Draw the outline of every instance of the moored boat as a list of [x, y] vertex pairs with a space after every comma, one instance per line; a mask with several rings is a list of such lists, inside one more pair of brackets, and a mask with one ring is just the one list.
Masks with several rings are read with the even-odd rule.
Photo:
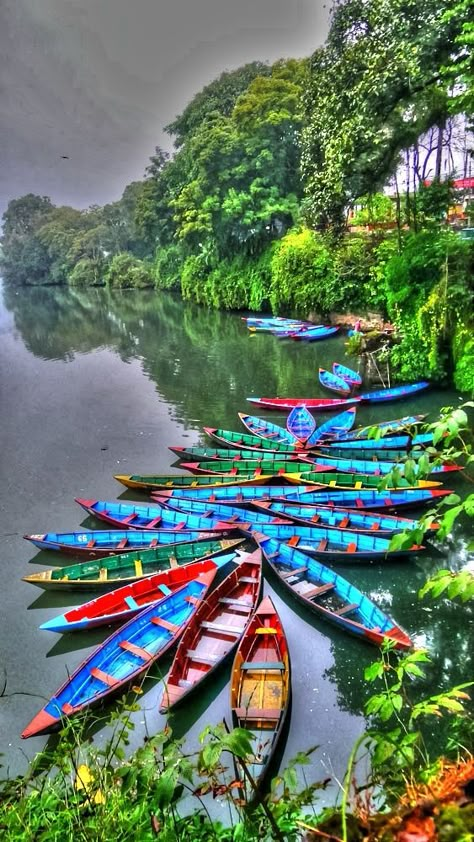
[[114, 478], [126, 487], [135, 489], [139, 488], [145, 490], [160, 488], [173, 488], [218, 487], [224, 485], [246, 484], [250, 485], [259, 484], [264, 480], [257, 478], [247, 480], [245, 484], [243, 481], [237, 481], [232, 477], [228, 477], [192, 476], [192, 477], [181, 474], [169, 475], [152, 475], [114, 475]]
[[190, 446], [170, 446], [169, 448], [180, 460], [207, 461], [219, 461], [228, 460], [233, 461], [248, 460], [258, 462], [265, 460], [303, 460], [307, 458], [312, 458], [310, 452], [299, 450], [292, 450], [284, 452], [276, 449], [267, 448], [261, 451], [255, 450], [241, 450], [229, 447], [219, 448], [188, 445]]
[[211, 540], [192, 541], [156, 547], [152, 549], [138, 550], [109, 556], [96, 560], [92, 560], [41, 571], [23, 577], [23, 581], [36, 585], [46, 590], [63, 590], [86, 591], [94, 590], [109, 591], [171, 568], [228, 553], [232, 550], [235, 555], [235, 548], [243, 542], [243, 538], [217, 539]]
[[180, 489], [155, 492], [163, 501], [173, 499], [194, 499], [222, 504], [248, 506], [259, 500], [286, 500], [296, 502], [302, 505], [314, 505], [328, 507], [343, 507], [362, 511], [367, 510], [397, 510], [401, 508], [419, 507], [425, 505], [431, 505], [454, 492], [448, 489], [413, 488], [376, 490], [371, 488], [342, 488], [318, 489], [313, 485], [289, 485], [242, 487], [239, 492], [238, 487], [217, 489], [214, 495], [204, 489], [186, 490]]
[[[398, 461], [371, 458], [367, 459], [352, 459], [327, 455], [319, 456], [312, 456], [308, 454], [303, 461], [315, 460], [316, 470], [335, 471], [382, 476], [396, 470], [404, 477], [405, 461]], [[455, 464], [440, 464], [430, 463], [427, 468], [427, 475], [450, 473], [462, 470], [462, 466]], [[424, 473], [415, 459], [412, 468], [415, 477]], [[404, 457], [412, 458], [410, 454], [404, 454]]]
[[67, 720], [131, 683], [145, 673], [154, 662], [174, 645], [192, 615], [197, 609], [214, 578], [217, 568], [209, 559], [212, 568], [156, 604], [149, 606], [112, 634], [83, 661], [21, 733], [22, 738], [27, 738], [54, 730]]
[[333, 372], [328, 371], [320, 367], [319, 370], [319, 381], [321, 385], [328, 389], [343, 395], [349, 395], [351, 391], [351, 385], [344, 379], [338, 376]]
[[[388, 435], [377, 438], [363, 438], [359, 437], [352, 439], [337, 439], [317, 446], [320, 452], [343, 452], [347, 450], [362, 450], [367, 451], [371, 450], [388, 451], [399, 449], [403, 449], [407, 452], [415, 447], [422, 448], [433, 445], [433, 433], [424, 433], [415, 436], [405, 435]], [[389, 451], [386, 456], [391, 456]]]
[[332, 366], [332, 370], [335, 375], [340, 378], [344, 380], [352, 387], [359, 387], [362, 383], [362, 379], [361, 375], [348, 367], [338, 363], [334, 362]]
[[[292, 501], [274, 501], [254, 501], [253, 505], [260, 510], [276, 517], [287, 518], [307, 526], [318, 525], [328, 528], [344, 529], [350, 532], [356, 532], [381, 535], [383, 537], [390, 537], [394, 534], [406, 530], [412, 531], [424, 528], [422, 523], [418, 520], [390, 515], [364, 512], [336, 506], [328, 507], [313, 505], [305, 505]], [[431, 533], [439, 529], [439, 524], [431, 522], [427, 531]]]
[[274, 441], [283, 444], [295, 444], [297, 441], [292, 433], [280, 426], [260, 418], [242, 413], [239, 413], [239, 418], [250, 433], [268, 441]]
[[350, 430], [355, 422], [357, 407], [353, 407], [336, 415], [317, 427], [309, 438], [306, 444], [307, 448], [315, 447], [327, 437], [336, 437], [340, 434]]
[[60, 633], [80, 631], [112, 624], [124, 623], [153, 603], [157, 604], [166, 597], [213, 568], [223, 566], [235, 558], [235, 552], [210, 559], [170, 568], [148, 577], [144, 577], [130, 584], [124, 585], [69, 610], [43, 623], [39, 629]]
[[316, 423], [312, 415], [311, 415], [303, 404], [294, 408], [289, 414], [287, 420], [287, 429], [297, 440], [303, 444], [310, 438], [316, 427]]
[[247, 397], [247, 401], [266, 409], [273, 409], [279, 411], [289, 411], [298, 405], [305, 404], [308, 410], [313, 411], [330, 411], [342, 407], [349, 407], [361, 402], [361, 397], [359, 395], [346, 398], [311, 398], [257, 397]]
[[317, 471], [315, 464], [307, 458], [300, 457], [298, 461], [294, 459], [273, 459], [269, 458], [246, 460], [242, 459], [238, 460], [213, 460], [198, 462], [182, 462], [181, 467], [194, 474], [209, 474], [239, 476], [243, 476], [248, 478], [262, 476], [268, 477], [278, 475], [287, 472]]
[[407, 397], [426, 389], [431, 385], [428, 381], [421, 381], [416, 383], [407, 384], [395, 387], [378, 390], [371, 392], [367, 392], [359, 395], [362, 402], [382, 402], [400, 399]]
[[184, 530], [177, 532], [161, 530], [131, 530], [94, 530], [62, 533], [52, 532], [24, 535], [25, 539], [31, 541], [38, 549], [59, 551], [65, 554], [93, 559], [111, 555], [117, 553], [133, 552], [137, 550], [152, 549], [160, 545], [173, 545], [177, 543], [192, 542], [208, 539], [216, 540], [216, 533], [209, 531], [205, 533], [189, 530]]
[[252, 536], [255, 531], [263, 533], [268, 536], [310, 555], [314, 555], [322, 559], [332, 559], [338, 562], [355, 562], [362, 560], [390, 561], [399, 556], [412, 556], [427, 549], [422, 545], [414, 544], [407, 548], [399, 549], [390, 549], [391, 541], [386, 538], [360, 533], [352, 533], [342, 529], [330, 529], [323, 527], [313, 527], [301, 526], [293, 523], [289, 525], [269, 523], [260, 529], [252, 526], [248, 529], [242, 528], [243, 532]]
[[230, 522], [238, 526], [239, 523], [256, 525], [260, 524], [262, 530], [267, 522], [287, 524], [292, 523], [292, 518], [264, 512], [246, 508], [237, 504], [233, 506], [220, 504], [215, 502], [185, 499], [167, 498], [160, 498], [163, 505], [181, 513], [192, 513], [207, 519], [211, 522]]
[[347, 432], [342, 432], [337, 434], [337, 440], [341, 441], [353, 439], [367, 439], [370, 431], [379, 431], [383, 436], [393, 433], [397, 433], [401, 431], [405, 431], [413, 426], [418, 425], [425, 419], [426, 414], [418, 414], [414, 415], [408, 415], [401, 418], [388, 420], [370, 425], [361, 426]]
[[166, 681], [160, 704], [160, 712], [166, 712], [180, 702], [201, 685], [204, 680], [208, 679], [236, 647], [260, 598], [262, 582], [262, 563], [261, 552], [259, 548], [249, 555], [210, 593], [189, 622], [180, 641]]
[[396, 478], [390, 485], [390, 475], [362, 474], [338, 472], [305, 472], [299, 473], [283, 473], [279, 475], [279, 480], [284, 479], [296, 485], [305, 484], [330, 488], [350, 488], [354, 489], [363, 488], [373, 488], [377, 489], [385, 487], [390, 488], [435, 488], [441, 486], [441, 482], [429, 480], [417, 480], [409, 481], [398, 473]]
[[[289, 707], [291, 688], [290, 665], [288, 646], [281, 622], [270, 597], [265, 597], [256, 610], [242, 637], [232, 666], [230, 702], [233, 726], [244, 728], [250, 732], [254, 754], [245, 758], [246, 765], [256, 784], [261, 785], [281, 735]], [[247, 801], [251, 800], [254, 794], [248, 787], [248, 782], [237, 763], [236, 769], [247, 795]]]
[[385, 638], [394, 641], [396, 649], [410, 649], [413, 645], [408, 635], [368, 597], [336, 572], [302, 552], [261, 534], [254, 534], [254, 538], [261, 548], [268, 562], [281, 581], [298, 600], [320, 616], [356, 636], [378, 645], [382, 644]]
[[340, 330], [339, 326], [320, 325], [289, 333], [291, 339], [304, 341], [316, 341], [324, 339], [334, 335]]
[[212, 523], [196, 516], [184, 514], [180, 517], [174, 511], [155, 505], [130, 504], [118, 501], [105, 501], [80, 498], [76, 498], [76, 502], [89, 514], [108, 523], [130, 529], [151, 530], [155, 532], [170, 532], [174, 534], [180, 534], [182, 530], [187, 529], [196, 532], [221, 532], [225, 533], [231, 531], [228, 524]]
[[304, 453], [304, 445], [295, 440], [294, 443], [286, 442], [282, 443], [273, 439], [272, 440], [248, 433], [243, 433], [221, 429], [204, 427], [203, 429], [206, 434], [221, 447], [225, 447], [240, 450], [254, 450], [258, 452], [272, 451], [276, 451], [282, 454], [287, 454]]

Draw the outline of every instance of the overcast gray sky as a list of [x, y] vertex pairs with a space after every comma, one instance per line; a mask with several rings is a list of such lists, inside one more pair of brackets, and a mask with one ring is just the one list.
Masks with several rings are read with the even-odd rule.
[[0, 0], [0, 213], [10, 199], [29, 192], [52, 196], [53, 201], [83, 207], [118, 199], [127, 183], [142, 176], [147, 160], [157, 144], [170, 147], [170, 140], [161, 130], [205, 84], [227, 69], [233, 69], [251, 60], [273, 61], [280, 57], [309, 55], [326, 38], [328, 13], [323, 0]]

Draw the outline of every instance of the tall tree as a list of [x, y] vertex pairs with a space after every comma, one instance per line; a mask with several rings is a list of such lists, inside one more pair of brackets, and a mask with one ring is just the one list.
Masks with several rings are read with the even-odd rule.
[[397, 167], [400, 151], [412, 145], [420, 134], [443, 119], [447, 108], [446, 82], [443, 78], [442, 67], [450, 57], [451, 46], [461, 27], [459, 15], [447, 17], [446, 12], [454, 7], [454, 0], [345, 0], [337, 3], [333, 15], [327, 44], [313, 55], [310, 68], [311, 80], [305, 99], [308, 126], [304, 133], [302, 162], [309, 200], [310, 219], [315, 223], [343, 227], [346, 209], [358, 196], [373, 192], [384, 183]]

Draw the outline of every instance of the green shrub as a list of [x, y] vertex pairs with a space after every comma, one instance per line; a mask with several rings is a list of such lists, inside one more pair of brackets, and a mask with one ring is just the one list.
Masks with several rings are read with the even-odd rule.
[[157, 250], [154, 267], [155, 275], [155, 285], [157, 289], [179, 289], [181, 282], [181, 276], [184, 260], [182, 250], [177, 246], [171, 246]]
[[102, 286], [105, 284], [104, 277], [106, 273], [106, 263], [102, 260], [95, 260], [91, 258], [84, 257], [77, 262], [71, 271], [68, 276], [68, 284], [74, 286]]
[[273, 312], [292, 311], [303, 314], [321, 309], [328, 310], [332, 308], [331, 291], [333, 289], [332, 260], [329, 248], [322, 236], [307, 229], [297, 230], [292, 229], [276, 244], [271, 263], [272, 274], [270, 292], [270, 301]]
[[114, 256], [110, 264], [106, 277], [106, 281], [110, 287], [121, 288], [144, 288], [153, 286], [153, 278], [151, 269], [147, 264], [130, 254], [123, 252]]

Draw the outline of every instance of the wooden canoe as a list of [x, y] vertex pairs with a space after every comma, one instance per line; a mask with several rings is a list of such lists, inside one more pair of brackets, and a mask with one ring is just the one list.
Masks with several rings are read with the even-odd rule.
[[424, 414], [408, 415], [397, 419], [393, 419], [373, 424], [373, 425], [360, 426], [347, 432], [340, 432], [334, 437], [339, 441], [343, 441], [353, 439], [365, 439], [369, 436], [369, 431], [378, 430], [383, 435], [405, 431], [416, 425], [420, 425], [426, 417], [425, 413]]
[[[313, 505], [305, 505], [291, 501], [273, 501], [254, 501], [253, 505], [260, 510], [276, 517], [286, 518], [307, 526], [318, 525], [328, 528], [343, 529], [349, 532], [358, 532], [368, 534], [374, 534], [390, 538], [393, 534], [406, 530], [416, 530], [424, 528], [420, 521], [408, 518], [385, 514], [365, 512], [336, 506], [328, 507]], [[433, 522], [428, 531], [433, 532], [439, 528], [439, 524]]]
[[152, 549], [160, 545], [173, 546], [178, 543], [195, 542], [208, 539], [215, 540], [217, 536], [215, 531], [205, 533], [188, 530], [184, 530], [177, 532], [161, 530], [131, 530], [92, 530], [76, 532], [59, 533], [53, 532], [24, 535], [23, 537], [33, 543], [39, 550], [52, 550], [75, 556], [91, 559], [100, 558], [117, 553], [134, 552], [145, 549]]
[[317, 446], [319, 451], [329, 453], [343, 453], [348, 450], [351, 451], [360, 450], [366, 452], [370, 450], [381, 451], [385, 451], [386, 456], [391, 457], [390, 451], [403, 449], [407, 452], [414, 448], [423, 448], [433, 445], [433, 433], [427, 433], [414, 436], [406, 435], [388, 435], [378, 438], [362, 438], [343, 440], [345, 439], [336, 439]]
[[297, 459], [273, 459], [269, 458], [246, 460], [242, 459], [236, 460], [211, 460], [199, 462], [182, 462], [181, 467], [194, 474], [209, 474], [251, 477], [264, 476], [268, 477], [286, 473], [295, 473], [307, 471], [318, 471], [314, 463], [308, 457]]
[[108, 523], [129, 529], [152, 530], [156, 532], [169, 532], [179, 535], [183, 529], [191, 530], [197, 533], [202, 532], [214, 532], [225, 533], [231, 531], [229, 525], [210, 522], [196, 516], [184, 514], [180, 518], [177, 513], [169, 509], [165, 509], [157, 504], [153, 505], [146, 505], [125, 503], [118, 501], [107, 501], [76, 498], [76, 502], [89, 514]]
[[[289, 707], [291, 688], [290, 663], [288, 647], [282, 624], [270, 597], [264, 597], [246, 629], [239, 646], [232, 666], [230, 702], [233, 726], [247, 729], [251, 734], [254, 748], [253, 755], [246, 758], [246, 764], [256, 784], [261, 785], [281, 735]], [[248, 802], [252, 799], [253, 794], [239, 765], [237, 765], [237, 772], [243, 783]]]
[[212, 523], [216, 522], [223, 523], [245, 524], [261, 525], [262, 530], [267, 522], [290, 524], [294, 519], [265, 512], [257, 511], [240, 506], [223, 505], [216, 502], [212, 503], [205, 501], [169, 498], [163, 501], [164, 505], [182, 514], [189, 513], [202, 517]]
[[355, 422], [357, 407], [353, 407], [338, 414], [317, 427], [307, 441], [306, 446], [310, 448], [317, 445], [328, 437], [336, 437], [341, 433], [349, 431], [353, 426]]
[[361, 375], [348, 367], [338, 363], [334, 362], [332, 366], [332, 370], [335, 375], [340, 378], [344, 380], [352, 387], [359, 387], [362, 383], [362, 379]]
[[254, 538], [261, 548], [266, 559], [283, 584], [290, 590], [294, 597], [318, 615], [335, 624], [343, 630], [377, 645], [381, 645], [385, 637], [395, 642], [395, 649], [410, 649], [413, 645], [407, 633], [404, 631], [369, 598], [339, 574], [306, 554], [261, 534], [254, 534]]
[[197, 541], [161, 546], [150, 549], [113, 555], [97, 560], [86, 561], [34, 573], [23, 577], [23, 581], [36, 585], [46, 590], [103, 591], [110, 591], [127, 584], [136, 582], [143, 578], [180, 565], [199, 561], [229, 552], [241, 544], [244, 538]]
[[366, 403], [383, 402], [405, 398], [426, 389], [430, 387], [430, 383], [427, 381], [420, 381], [420, 382], [398, 386], [361, 394], [359, 396], [362, 402]]
[[191, 692], [200, 687], [235, 649], [259, 601], [262, 583], [262, 551], [258, 549], [246, 557], [206, 598], [188, 624], [178, 646], [165, 686], [160, 705], [160, 711], [164, 713], [185, 699]]
[[319, 381], [323, 387], [343, 395], [349, 395], [351, 391], [351, 385], [344, 379], [331, 372], [319, 367]]
[[309, 527], [298, 525], [294, 523], [289, 525], [269, 523], [260, 529], [252, 526], [248, 529], [241, 527], [243, 532], [253, 538], [253, 532], [261, 532], [268, 536], [310, 555], [314, 555], [321, 559], [332, 559], [338, 562], [355, 562], [369, 560], [390, 561], [399, 556], [412, 556], [425, 550], [425, 546], [414, 544], [405, 549], [395, 550], [390, 549], [390, 539], [361, 533], [352, 533], [342, 529], [330, 529], [323, 527]]
[[316, 428], [316, 422], [311, 414], [303, 404], [294, 408], [288, 415], [286, 426], [288, 431], [303, 445], [310, 437]]
[[328, 490], [309, 485], [290, 485], [278, 485], [226, 488], [218, 489], [213, 492], [205, 489], [186, 490], [182, 489], [166, 490], [154, 493], [158, 502], [165, 504], [173, 500], [197, 500], [211, 504], [252, 506], [254, 502], [266, 500], [286, 500], [308, 505], [349, 508], [362, 511], [367, 510], [396, 510], [400, 508], [419, 507], [425, 505], [434, 505], [438, 500], [451, 494], [452, 490], [423, 488], [415, 489], [395, 489], [377, 490], [369, 488], [347, 489], [332, 487]]
[[338, 408], [352, 406], [361, 402], [361, 396], [352, 396], [348, 398], [307, 398], [303, 397], [299, 398], [269, 397], [248, 397], [247, 400], [252, 403], [263, 408], [276, 410], [282, 412], [291, 410], [296, 406], [304, 403], [309, 411], [331, 411]]
[[260, 484], [265, 480], [256, 478], [245, 481], [240, 481], [236, 480], [232, 477], [226, 477], [194, 476], [190, 477], [183, 474], [176, 474], [174, 475], [116, 475], [113, 477], [126, 487], [135, 489], [150, 490], [155, 489], [178, 488], [191, 488], [202, 487], [215, 488], [227, 485], [245, 484], [250, 485]]
[[[344, 473], [324, 472], [305, 472], [298, 473], [283, 473], [279, 475], [279, 479], [286, 479], [287, 481], [298, 485], [303, 484], [307, 484], [321, 487], [336, 488], [350, 488], [354, 489], [363, 488], [373, 488], [377, 489], [382, 488], [387, 481], [387, 476], [371, 474]], [[415, 480], [410, 484], [404, 476], [399, 476], [396, 481], [396, 488], [433, 488], [441, 486], [441, 482], [429, 480]], [[393, 488], [389, 484], [387, 488]]]
[[140, 678], [149, 668], [177, 642], [185, 626], [204, 598], [214, 578], [217, 568], [209, 561], [213, 568], [199, 577], [163, 599], [160, 603], [149, 606], [112, 634], [84, 660], [22, 732], [22, 739], [53, 731], [67, 720]]
[[259, 452], [271, 451], [292, 455], [296, 453], [305, 453], [304, 445], [295, 440], [294, 443], [282, 443], [275, 440], [266, 439], [253, 434], [214, 428], [204, 427], [203, 429], [206, 434], [221, 447], [236, 449], [240, 451], [247, 450], [253, 450]]
[[[407, 457], [411, 458], [411, 454], [404, 454], [404, 459], [398, 462], [393, 460], [369, 458], [371, 459], [352, 459], [324, 454], [323, 456], [313, 456], [308, 454], [303, 461], [313, 461], [317, 471], [323, 470], [372, 475], [381, 476], [391, 473], [395, 469], [399, 471], [401, 476], [404, 476], [404, 461]], [[429, 468], [428, 475], [449, 473], [463, 470], [462, 466], [455, 464], [440, 464], [430, 463]], [[414, 470], [415, 477], [419, 472], [419, 465], [415, 463]], [[291, 470], [291, 461], [288, 462]], [[385, 455], [390, 456], [390, 451]]]
[[227, 447], [204, 447], [197, 445], [189, 445], [187, 446], [170, 446], [169, 448], [180, 460], [186, 460], [195, 462], [217, 460], [221, 461], [226, 460], [236, 461], [247, 460], [260, 462], [263, 460], [275, 460], [273, 459], [297, 461], [308, 458], [313, 458], [312, 451], [305, 451], [293, 449], [285, 452], [268, 447], [261, 451], [255, 449], [251, 450], [232, 448], [228, 445]]
[[176, 566], [105, 593], [43, 623], [39, 629], [60, 633], [81, 631], [105, 625], [122, 624], [153, 603], [157, 604], [169, 595], [213, 568], [223, 566], [235, 558], [235, 552], [217, 557], [180, 566]]
[[307, 328], [291, 334], [291, 338], [295, 340], [308, 341], [316, 341], [324, 339], [334, 335], [340, 330], [339, 326], [314, 326], [316, 327]]
[[239, 417], [243, 424], [251, 434], [259, 437], [279, 444], [288, 444], [292, 445], [297, 444], [298, 441], [293, 434], [286, 429], [269, 421], [243, 413], [239, 413]]

